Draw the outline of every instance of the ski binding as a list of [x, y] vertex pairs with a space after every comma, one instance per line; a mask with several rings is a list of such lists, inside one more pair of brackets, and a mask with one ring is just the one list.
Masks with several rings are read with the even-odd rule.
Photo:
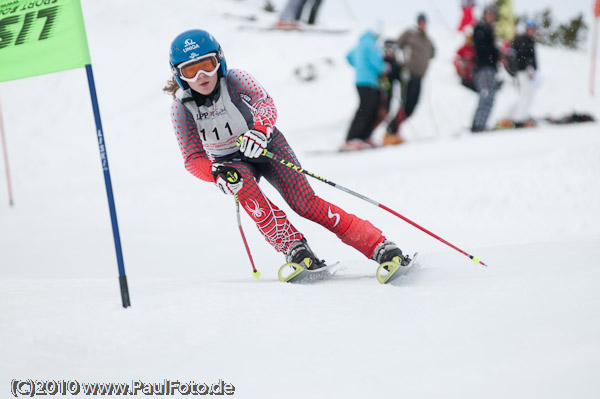
[[[385, 284], [398, 278], [410, 272], [414, 266], [419, 253], [415, 253], [412, 258], [408, 265], [404, 266], [392, 261], [382, 263], [378, 268], [376, 274], [377, 279], [381, 284]], [[382, 275], [382, 271], [387, 272]]]
[[[293, 263], [287, 263], [280, 267], [278, 274], [279, 280], [282, 282], [298, 283], [296, 282], [310, 282], [322, 280], [327, 278], [331, 275], [329, 272], [329, 268], [331, 265], [324, 266], [315, 270], [311, 270], [300, 264], [291, 262]], [[292, 269], [291, 273], [287, 274], [288, 268]]]

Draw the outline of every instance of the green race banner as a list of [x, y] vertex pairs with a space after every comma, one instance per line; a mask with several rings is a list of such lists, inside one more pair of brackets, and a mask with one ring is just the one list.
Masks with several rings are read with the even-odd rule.
[[83, 67], [87, 64], [91, 64], [81, 8], [80, 0], [0, 0], [0, 81], [7, 81], [65, 70]]

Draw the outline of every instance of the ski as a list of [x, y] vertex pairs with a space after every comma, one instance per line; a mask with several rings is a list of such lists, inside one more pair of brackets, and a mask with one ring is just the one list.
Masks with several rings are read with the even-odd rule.
[[585, 122], [594, 122], [597, 120], [591, 114], [575, 112], [571, 113], [573, 114], [566, 115], [562, 117], [547, 117], [542, 120], [548, 123], [554, 125], [575, 124]]
[[498, 122], [492, 129], [493, 131], [500, 130], [513, 130], [534, 128], [540, 126], [541, 124], [554, 125], [578, 124], [584, 122], [595, 122], [594, 118], [591, 114], [572, 112], [574, 113], [561, 117], [549, 117], [534, 119], [530, 119], [526, 122], [522, 123], [518, 123], [511, 120], [505, 119]]
[[408, 265], [404, 266], [392, 261], [382, 263], [378, 268], [376, 274], [377, 280], [382, 284], [386, 284], [391, 282], [407, 274], [414, 268], [416, 263], [417, 263], [418, 253], [415, 253], [412, 258]]
[[254, 25], [241, 25], [237, 27], [240, 30], [268, 31], [298, 32], [305, 33], [337, 34], [345, 34], [349, 32], [349, 29], [339, 28], [330, 28], [310, 26], [306, 26], [302, 25], [295, 27], [281, 27], [273, 25], [260, 26]]
[[[287, 263], [280, 267], [278, 274], [279, 281], [289, 283], [309, 284], [330, 279], [336, 276], [336, 266], [341, 262], [337, 262], [315, 270], [308, 269], [297, 263]], [[415, 253], [408, 265], [402, 266], [397, 263], [392, 261], [382, 263], [378, 268], [376, 272], [376, 277], [379, 283], [384, 284], [389, 284], [410, 273], [418, 264], [418, 253]]]
[[312, 155], [319, 155], [342, 154], [355, 154], [363, 152], [368, 151], [385, 148], [392, 148], [396, 146], [388, 146], [378, 145], [373, 147], [366, 147], [362, 149], [352, 150], [343, 150], [338, 148], [336, 149], [316, 149], [306, 150], [305, 153]]
[[253, 14], [243, 15], [226, 12], [222, 14], [223, 17], [227, 19], [233, 19], [245, 21], [254, 22], [258, 21], [260, 19], [255, 15]]
[[536, 127], [538, 126], [538, 122], [532, 119], [524, 123], [518, 123], [507, 119], [503, 119], [496, 124], [492, 129], [493, 131], [501, 130], [527, 129]]
[[310, 283], [325, 280], [333, 276], [332, 272], [335, 265], [339, 264], [339, 262], [319, 268], [320, 269], [312, 270], [308, 269], [302, 265], [293, 262], [291, 263], [287, 263], [280, 267], [278, 274], [279, 280], [282, 282], [297, 283]]

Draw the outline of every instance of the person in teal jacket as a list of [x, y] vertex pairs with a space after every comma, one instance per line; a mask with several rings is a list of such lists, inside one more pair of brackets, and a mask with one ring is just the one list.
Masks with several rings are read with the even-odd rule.
[[347, 136], [346, 143], [342, 146], [341, 150], [346, 151], [363, 149], [373, 146], [370, 137], [375, 126], [380, 102], [379, 81], [380, 75], [384, 74], [386, 69], [383, 52], [378, 43], [379, 33], [374, 29], [369, 29], [360, 38], [358, 45], [351, 50], [347, 55], [347, 59], [351, 66], [355, 68], [355, 81], [359, 96], [360, 101], [358, 109], [350, 126]]

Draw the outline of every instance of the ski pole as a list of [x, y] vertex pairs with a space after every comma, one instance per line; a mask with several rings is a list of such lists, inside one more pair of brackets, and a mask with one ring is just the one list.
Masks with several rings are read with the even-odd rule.
[[235, 195], [236, 207], [237, 221], [239, 229], [251, 264], [253, 270], [252, 274], [253, 278], [259, 278], [260, 276], [260, 271], [258, 271], [255, 267], [253, 259], [242, 227], [240, 214], [239, 207], [239, 200], [237, 195]]
[[8, 192], [9, 204], [12, 207], [14, 203], [13, 199], [11, 179], [8, 156], [8, 150], [5, 135], [1, 105], [0, 103], [0, 140], [2, 143], [4, 158], [4, 162], [6, 175]]
[[471, 259], [476, 264], [487, 266], [479, 257], [476, 257], [466, 252], [452, 244], [428, 230], [386, 206], [375, 201], [365, 196], [317, 175], [302, 168], [265, 149], [262, 154], [262, 155], [274, 160], [299, 173], [302, 173], [341, 190], [366, 201], [387, 211], [438, 240]]

